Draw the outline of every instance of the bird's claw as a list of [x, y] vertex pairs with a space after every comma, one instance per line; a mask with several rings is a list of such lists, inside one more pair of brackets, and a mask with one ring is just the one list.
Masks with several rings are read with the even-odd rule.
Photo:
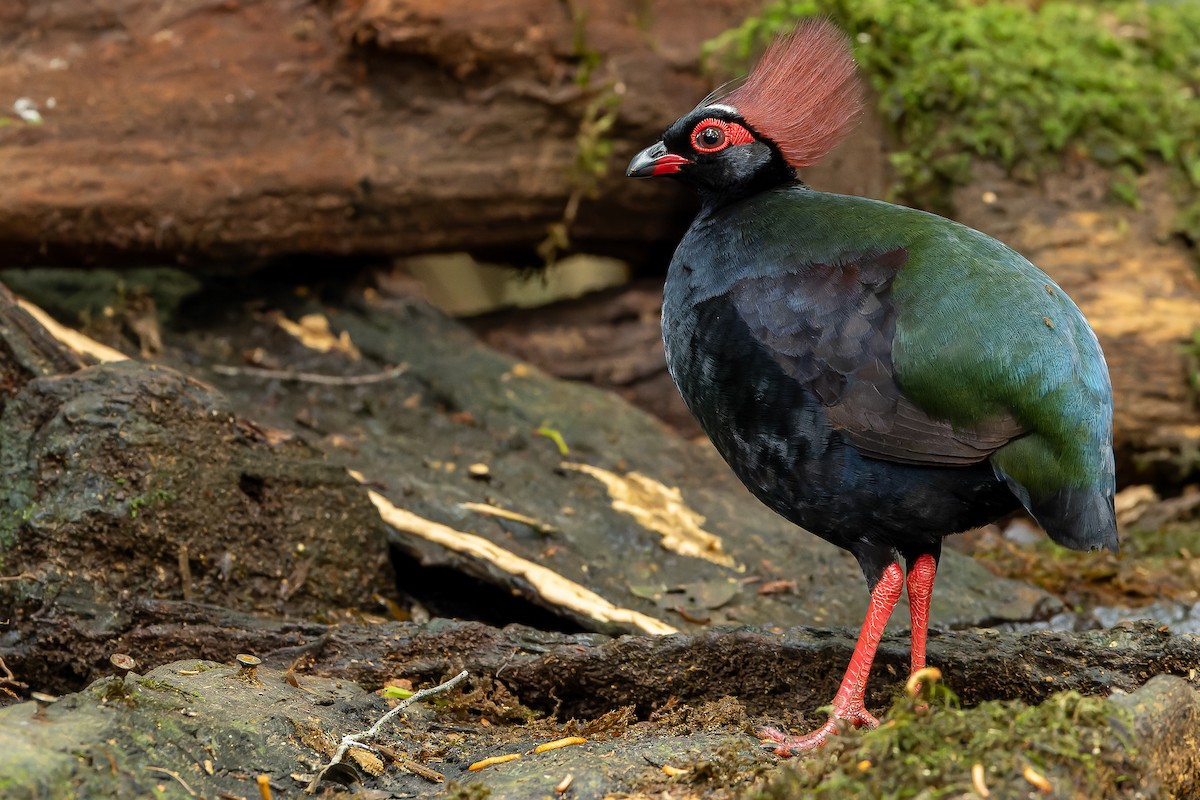
[[789, 757], [816, 750], [825, 744], [829, 738], [840, 733], [849, 728], [875, 728], [879, 726], [879, 720], [863, 708], [852, 711], [846, 710], [834, 712], [823, 726], [807, 734], [800, 736], [793, 736], [778, 728], [770, 726], [760, 726], [755, 729], [755, 734], [759, 737], [761, 746], [765, 749], [781, 757]]

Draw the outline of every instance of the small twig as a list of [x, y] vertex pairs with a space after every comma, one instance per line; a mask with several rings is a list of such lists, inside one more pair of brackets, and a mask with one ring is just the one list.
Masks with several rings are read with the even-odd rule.
[[466, 679], [469, 673], [465, 670], [454, 677], [439, 685], [421, 690], [401, 702], [385, 714], [368, 730], [344, 736], [338, 748], [328, 763], [320, 769], [305, 789], [305, 793], [312, 794], [328, 770], [338, 764], [347, 751], [352, 746], [370, 750], [371, 748], [361, 742], [365, 739], [369, 739], [377, 735], [384, 725], [407, 707], [430, 696], [450, 690]]
[[334, 386], [354, 386], [378, 383], [394, 379], [404, 374], [409, 367], [406, 363], [379, 372], [353, 376], [338, 376], [289, 370], [283, 370], [249, 367], [240, 367], [224, 365], [214, 365], [210, 368], [219, 375], [252, 377], [264, 379], [276, 379], [288, 381]]
[[16, 581], [23, 580], [35, 580], [38, 578], [35, 574], [27, 572], [23, 572], [13, 576], [0, 576], [0, 582]]
[[532, 517], [523, 514], [498, 507], [490, 504], [473, 502], [464, 502], [459, 505], [464, 508], [478, 513], [514, 521], [526, 525], [540, 533], [547, 535], [557, 532], [555, 528]]
[[27, 684], [16, 679], [14, 674], [4, 661], [2, 656], [0, 656], [0, 691], [12, 697], [17, 697], [16, 693], [11, 689], [24, 689], [29, 688]]
[[177, 773], [171, 770], [165, 768], [154, 766], [146, 766], [145, 770], [162, 773], [176, 780], [185, 790], [191, 797], [197, 797], [198, 795], [182, 777]]
[[398, 766], [431, 782], [436, 783], [442, 783], [446, 780], [444, 775], [420, 763], [396, 753], [398, 757], [392, 759]]
[[189, 549], [187, 544], [181, 544], [178, 549], [177, 555], [178, 567], [180, 575], [182, 595], [185, 602], [191, 602], [193, 598], [192, 576], [190, 568]]

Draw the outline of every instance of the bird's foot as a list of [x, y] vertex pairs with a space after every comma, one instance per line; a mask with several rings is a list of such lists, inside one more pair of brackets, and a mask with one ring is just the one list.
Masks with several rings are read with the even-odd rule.
[[767, 726], [756, 727], [755, 732], [760, 739], [763, 747], [782, 757], [788, 757], [816, 750], [825, 744], [829, 738], [851, 727], [858, 728], [876, 728], [879, 724], [879, 720], [863, 708], [851, 711], [835, 711], [823, 726], [807, 734], [800, 736], [793, 736], [778, 728]]

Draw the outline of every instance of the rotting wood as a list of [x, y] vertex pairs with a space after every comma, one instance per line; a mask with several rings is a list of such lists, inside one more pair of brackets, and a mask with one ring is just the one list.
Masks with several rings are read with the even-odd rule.
[[89, 357], [100, 363], [109, 363], [127, 360], [128, 356], [115, 349], [94, 340], [81, 333], [59, 323], [43, 310], [34, 304], [22, 298], [16, 298], [17, 305], [26, 312], [55, 339], [70, 350], [80, 355]]
[[[314, 747], [324, 758], [332, 752], [319, 730], [355, 728], [365, 709], [383, 710], [384, 701], [342, 678], [309, 677], [315, 697], [294, 691], [273, 668], [260, 686], [247, 686], [226, 666], [192, 660], [159, 666], [137, 682], [138, 702], [110, 702], [109, 693], [122, 685], [112, 676], [54, 706], [46, 723], [28, 724], [32, 703], [2, 708], [5, 747], [0, 749], [0, 768], [21, 777], [16, 794], [46, 796], [75, 793], [87, 797], [145, 796], [163, 792], [158, 775], [146, 768], [152, 764], [186, 775], [199, 796], [229, 798], [250, 796], [258, 776], [273, 776], [270, 785], [282, 795], [291, 787], [286, 776], [304, 786], [313, 775], [295, 772], [296, 764], [310, 765]], [[476, 687], [437, 709], [426, 706], [411, 715], [411, 727], [381, 732], [383, 752], [418, 748], [440, 763], [447, 784], [483, 783], [492, 796], [521, 800], [540, 800], [573, 787], [575, 797], [658, 795], [679, 789], [706, 800], [738, 796], [779, 763], [755, 747], [746, 730], [751, 719], [742, 703], [729, 696], [713, 702], [673, 701], [643, 708], [646, 719], [638, 724], [630, 706], [591, 720], [538, 719], [489, 723], [473, 722], [465, 710], [486, 712], [490, 691], [501, 687], [482, 675]], [[1112, 703], [1130, 708], [1133, 729], [1108, 738], [1119, 749], [1134, 741], [1121, 790], [1136, 786], [1147, 796], [1193, 797], [1197, 764], [1195, 746], [1200, 696], [1181, 679], [1158, 675], [1133, 694], [1114, 696]], [[360, 794], [388, 794], [422, 798], [444, 797], [447, 788], [393, 769], [369, 778], [347, 767], [338, 771], [337, 779], [363, 783]], [[517, 759], [500, 768], [469, 772], [469, 762], [490, 753], [526, 753], [538, 738], [572, 734], [582, 728], [597, 731], [590, 746]], [[1006, 776], [992, 774], [994, 795], [1025, 784], [1020, 767]], [[1026, 740], [994, 740], [998, 759], [1028, 750]], [[1066, 775], [1050, 762], [1036, 766], [1056, 786], [1071, 786]], [[193, 752], [196, 740], [227, 743], [201, 758]], [[660, 774], [664, 765], [674, 777], [686, 772], [697, 780], [688, 787]], [[185, 725], [163, 725], [163, 711], [186, 716]], [[310, 735], [296, 736], [295, 716], [303, 716]], [[790, 714], [786, 694], [771, 712]], [[923, 750], [922, 720], [911, 730]], [[237, 737], [249, 724], [260, 736]], [[962, 763], [958, 780], [966, 782], [966, 765]], [[720, 783], [713, 784], [714, 767], [719, 769]], [[914, 764], [911, 773], [919, 776], [922, 764]]]
[[685, 505], [679, 488], [667, 486], [651, 477], [635, 472], [620, 475], [589, 464], [564, 462], [561, 467], [589, 475], [605, 485], [615, 509], [631, 516], [642, 526], [660, 535], [662, 547], [679, 554], [702, 559], [743, 572], [746, 567], [737, 565], [732, 557], [723, 551], [720, 538], [702, 528], [704, 517]]
[[85, 363], [78, 351], [71, 347], [52, 329], [43, 324], [39, 317], [40, 310], [26, 305], [5, 286], [0, 285], [0, 338], [3, 342], [4, 356], [0, 361], [0, 370], [5, 376], [5, 382], [11, 389], [35, 377], [69, 373], [81, 368]]
[[[368, 493], [386, 524], [416, 535], [460, 553], [484, 560], [527, 581], [547, 605], [560, 606], [603, 623], [621, 622], [633, 624], [648, 634], [677, 634], [678, 629], [660, 620], [630, 609], [619, 607], [592, 591], [544, 566], [531, 562], [481, 537], [456, 530], [397, 507], [376, 491], [370, 489]], [[352, 476], [363, 483], [363, 475], [352, 472]]]
[[[656, 634], [677, 633], [678, 629], [663, 621], [633, 610], [619, 607], [592, 591], [544, 566], [528, 561], [480, 537], [454, 530], [398, 508], [377, 492], [369, 491], [369, 496], [385, 521], [390, 525], [421, 536], [456, 551], [481, 559], [528, 582], [536, 593], [550, 606], [560, 606], [603, 623], [629, 623], [646, 632]], [[55, 322], [36, 306], [25, 304], [37, 312], [35, 318], [50, 323], [45, 328], [54, 338], [74, 350], [105, 361], [125, 360], [125, 356]], [[179, 562], [186, 600], [190, 600], [191, 583], [185, 549], [179, 550]], [[395, 368], [402, 374], [405, 366]], [[361, 475], [354, 476], [362, 482]]]
[[[556, 709], [564, 717], [594, 717], [621, 706], [651, 709], [673, 697], [688, 704], [734, 695], [753, 713], [770, 708], [818, 708], [855, 646], [854, 632], [799, 627], [782, 633], [753, 628], [723, 628], [699, 634], [664, 637], [549, 633], [514, 624], [501, 629], [479, 623], [440, 620], [427, 624], [337, 625], [289, 624], [178, 602], [153, 601], [136, 604], [130, 611], [138, 622], [111, 645], [135, 653], [153, 642], [165, 658], [199, 654], [222, 659], [224, 650], [253, 649], [274, 662], [304, 655], [314, 673], [344, 677], [365, 685], [380, 685], [387, 680], [437, 681], [450, 671], [464, 669], [478, 677], [494, 677], [532, 709]], [[1199, 689], [1200, 638], [1173, 634], [1148, 621], [1088, 632], [1007, 631], [969, 630], [931, 634], [928, 660], [942, 671], [944, 683], [970, 705], [993, 699], [1021, 699], [1035, 704], [1056, 691], [1073, 690], [1086, 694], [1107, 694], [1116, 689], [1131, 691], [1156, 674], [1178, 675]], [[908, 637], [899, 631], [884, 636], [868, 697], [868, 707], [884, 708], [903, 687], [908, 671]]]

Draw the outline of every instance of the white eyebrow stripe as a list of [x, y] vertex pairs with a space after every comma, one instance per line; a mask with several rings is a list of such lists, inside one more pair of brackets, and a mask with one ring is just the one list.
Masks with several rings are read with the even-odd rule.
[[736, 115], [738, 114], [737, 109], [731, 106], [723, 104], [713, 104], [711, 105], [705, 106], [705, 110], [714, 110]]

